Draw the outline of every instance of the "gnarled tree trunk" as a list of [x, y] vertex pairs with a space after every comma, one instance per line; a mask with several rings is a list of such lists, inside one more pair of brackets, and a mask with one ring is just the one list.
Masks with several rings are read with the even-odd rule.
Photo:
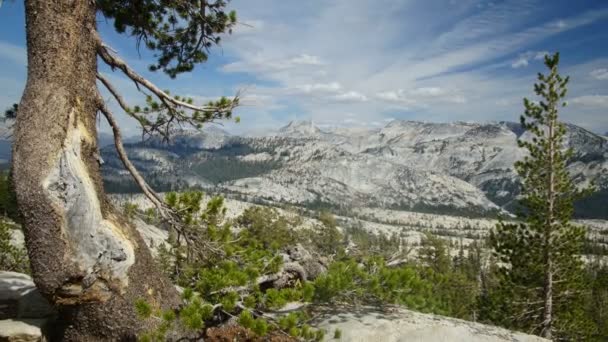
[[60, 322], [65, 323], [58, 338], [77, 341], [110, 340], [130, 340], [135, 338], [135, 334], [149, 326], [135, 315], [134, 302], [140, 298], [164, 308], [176, 306], [179, 299], [174, 288], [155, 268], [150, 254], [138, 233], [122, 219], [109, 203], [103, 192], [98, 159], [97, 135], [95, 121], [98, 105], [96, 81], [97, 64], [95, 30], [95, 0], [28, 0], [26, 4], [28, 75], [26, 88], [20, 104], [14, 137], [13, 166], [14, 182], [19, 210], [23, 216], [26, 241], [35, 282], [45, 296], [58, 307], [62, 315]]

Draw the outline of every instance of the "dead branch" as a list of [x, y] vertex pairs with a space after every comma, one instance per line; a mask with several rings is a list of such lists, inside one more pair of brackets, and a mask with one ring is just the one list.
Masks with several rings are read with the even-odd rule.
[[[179, 218], [179, 214], [169, 207], [159, 195], [152, 189], [130, 161], [126, 152], [122, 140], [122, 135], [120, 131], [119, 126], [111, 112], [99, 94], [98, 94], [98, 108], [106, 118], [113, 131], [115, 146], [119, 157], [139, 187], [149, 200], [153, 203], [160, 215], [162, 220], [169, 225], [169, 228], [176, 231], [185, 238], [188, 245], [190, 245], [194, 242], [188, 239], [187, 229]], [[199, 239], [196, 242], [200, 247], [213, 253], [219, 255], [224, 254], [221, 250], [207, 241]]]
[[122, 135], [118, 125], [111, 111], [107, 107], [104, 101], [100, 97], [99, 102], [99, 109], [106, 118], [113, 131], [115, 145], [118, 155], [126, 169], [127, 169], [146, 196], [157, 208], [163, 219], [166, 215], [165, 206], [160, 198], [150, 186], [146, 182], [129, 159], [122, 141]]
[[123, 98], [118, 91], [106, 77], [98, 73], [97, 78], [104, 86], [110, 93], [115, 99], [124, 112], [136, 120], [142, 125], [142, 129], [144, 130], [144, 134], [151, 133], [151, 130], [146, 127], [143, 123], [146, 119], [142, 116], [138, 115], [131, 109]]

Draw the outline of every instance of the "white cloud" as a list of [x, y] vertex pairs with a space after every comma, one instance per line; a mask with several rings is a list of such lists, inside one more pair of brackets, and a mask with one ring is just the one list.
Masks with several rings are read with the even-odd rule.
[[284, 106], [277, 103], [276, 97], [270, 95], [256, 94], [245, 94], [240, 100], [239, 105], [245, 107], [255, 107], [262, 108], [265, 110], [274, 110], [284, 108]]
[[[343, 103], [358, 102], [364, 102], [368, 101], [368, 97], [360, 92], [352, 90], [345, 90], [341, 84], [337, 82], [329, 82], [327, 83], [322, 83], [304, 84], [298, 85], [288, 88], [284, 92], [279, 91], [278, 93], [284, 95], [303, 95], [309, 98], [311, 97], [322, 102], [328, 102], [326, 101]], [[349, 117], [355, 114], [349, 113]]]
[[511, 66], [512, 68], [516, 68], [525, 67], [529, 65], [529, 61], [533, 59], [534, 60], [543, 60], [545, 56], [550, 54], [549, 52], [545, 51], [540, 51], [536, 52], [532, 51], [528, 51], [519, 55], [517, 59], [512, 62]]
[[435, 97], [443, 95], [445, 92], [444, 90], [438, 87], [420, 87], [422, 88], [417, 88], [412, 90], [410, 93], [415, 96]]
[[608, 108], [608, 95], [585, 95], [583, 96], [575, 97], [569, 101], [569, 103], [582, 106], [589, 107], [604, 108]]
[[338, 101], [351, 102], [364, 102], [368, 100], [367, 96], [355, 91], [349, 91], [333, 96], [333, 100], [334, 99]]
[[596, 69], [591, 71], [590, 74], [591, 77], [598, 80], [608, 80], [608, 69], [606, 68], [599, 68], [601, 69]]
[[[381, 121], [388, 115], [399, 118], [437, 120], [516, 120], [521, 108], [521, 98], [531, 95], [535, 74], [513, 73], [510, 67], [542, 67], [533, 61], [543, 58], [544, 51], [531, 51], [532, 47], [563, 32], [608, 18], [608, 8], [584, 12], [580, 11], [564, 16], [546, 15], [540, 23], [538, 19], [549, 5], [541, 0], [514, 0], [476, 8], [477, 1], [453, 1], [448, 11], [439, 11], [437, 3], [396, 0], [313, 0], [295, 3], [278, 0], [267, 0], [264, 5], [246, 0], [232, 0], [241, 16], [264, 21], [264, 30], [254, 34], [234, 35], [232, 43], [223, 46], [235, 63], [224, 66], [223, 71], [240, 71], [267, 85], [267, 93], [289, 103], [288, 108], [296, 108], [296, 115], [319, 120], [325, 119], [342, 122], [350, 112], [361, 122]], [[590, 94], [580, 80], [581, 75], [588, 77], [591, 68], [583, 72], [571, 73], [573, 81], [570, 86], [570, 95]], [[567, 62], [568, 52], [557, 39], [556, 49], [563, 51], [562, 71]], [[294, 115], [289, 111], [285, 114], [275, 113], [278, 118]], [[521, 53], [526, 61], [517, 63]]]
[[319, 66], [324, 64], [319, 57], [307, 54], [300, 54], [289, 58], [275, 59], [268, 59], [262, 56], [253, 57], [250, 61], [240, 61], [227, 64], [222, 67], [222, 70], [226, 72], [264, 73], [269, 72], [282, 71], [304, 66]]
[[451, 91], [438, 87], [420, 87], [408, 90], [401, 89], [376, 93], [376, 97], [380, 100], [404, 105], [408, 107], [413, 106], [420, 106], [424, 107], [436, 103], [443, 103], [462, 104], [467, 102], [466, 98], [463, 95], [456, 91]]
[[341, 84], [337, 82], [332, 82], [330, 83], [320, 83], [310, 84], [298, 85], [292, 88], [296, 93], [302, 93], [309, 94], [313, 93], [318, 94], [334, 93], [339, 92], [342, 88]]
[[294, 57], [289, 60], [289, 63], [293, 65], [321, 65], [323, 64], [319, 58], [318, 56], [313, 56], [306, 54], [301, 54], [301, 55]]
[[510, 101], [506, 99], [500, 99], [496, 101], [496, 105], [501, 106], [507, 106], [513, 103], [511, 102], [513, 101]]
[[394, 91], [379, 92], [376, 95], [377, 98], [385, 101], [399, 104], [404, 105], [408, 107], [413, 105], [417, 103], [412, 99], [407, 96], [404, 90], [401, 89]]
[[516, 68], [525, 67], [529, 65], [528, 59], [520, 57], [517, 59], [511, 64], [512, 68]]

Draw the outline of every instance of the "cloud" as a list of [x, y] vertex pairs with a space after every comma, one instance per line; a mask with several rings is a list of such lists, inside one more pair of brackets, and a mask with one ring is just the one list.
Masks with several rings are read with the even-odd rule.
[[364, 102], [368, 100], [367, 96], [356, 91], [349, 91], [347, 92], [341, 93], [332, 97], [334, 100], [342, 102]]
[[543, 60], [545, 56], [550, 54], [549, 52], [545, 51], [539, 51], [537, 52], [529, 51], [519, 55], [517, 59], [512, 62], [511, 66], [512, 68], [516, 68], [525, 67], [529, 65], [529, 61], [533, 59], [534, 60]]
[[0, 41], [0, 59], [8, 60], [21, 66], [27, 66], [27, 53], [24, 47], [5, 42]]
[[467, 102], [465, 97], [457, 91], [452, 91], [437, 87], [420, 87], [408, 90], [401, 89], [382, 92], [376, 94], [377, 99], [393, 103], [404, 105], [407, 107], [414, 106], [421, 106], [425, 107], [435, 103], [442, 103], [463, 104]]
[[569, 101], [569, 103], [582, 106], [589, 107], [601, 108], [605, 109], [608, 108], [608, 95], [586, 95], [582, 96], [576, 97]]
[[435, 97], [443, 95], [445, 92], [444, 90], [438, 87], [420, 87], [422, 88], [417, 88], [410, 91], [411, 94], [415, 96], [431, 97]]
[[[300, 118], [343, 122], [349, 112], [362, 122], [380, 122], [387, 117], [441, 121], [462, 120], [516, 120], [521, 108], [521, 98], [532, 95], [533, 73], [513, 72], [514, 68], [534, 67], [544, 54], [537, 46], [551, 43], [552, 49], [563, 51], [562, 71], [570, 60], [567, 56], [574, 49], [588, 61], [599, 54], [589, 52], [594, 44], [581, 45], [576, 41], [560, 39], [563, 32], [571, 32], [574, 37], [580, 33], [571, 30], [593, 23], [598, 24], [608, 17], [608, 7], [573, 10], [562, 4], [551, 5], [541, 0], [511, 0], [477, 7], [478, 1], [456, 1], [439, 5], [435, 2], [420, 2], [397, 0], [316, 0], [294, 3], [277, 0], [266, 0], [264, 5], [245, 0], [233, 0], [232, 4], [242, 17], [263, 22], [263, 30], [241, 34], [235, 33], [223, 47], [232, 62], [219, 69], [224, 72], [239, 72], [246, 81], [266, 87], [264, 93], [286, 104], [286, 108], [273, 114], [277, 120], [286, 120], [294, 115]], [[581, 76], [589, 80], [589, 69], [570, 74], [573, 80], [569, 90], [572, 96], [593, 94]], [[449, 6], [449, 11], [442, 11], [440, 6]]]
[[319, 57], [307, 54], [300, 54], [289, 58], [281, 59], [267, 59], [261, 56], [259, 56], [248, 61], [239, 61], [227, 64], [220, 69], [225, 72], [261, 73], [286, 70], [304, 66], [306, 67], [323, 65], [323, 63]]
[[525, 67], [529, 65], [528, 59], [520, 57], [511, 64], [512, 68], [516, 68]]
[[404, 105], [408, 107], [415, 104], [414, 100], [406, 96], [405, 91], [401, 89], [400, 90], [381, 92], [376, 94], [376, 96], [379, 100], [383, 100], [389, 102]]
[[360, 92], [352, 90], [345, 90], [341, 84], [337, 82], [330, 82], [326, 83], [318, 83], [297, 85], [289, 88], [282, 95], [303, 95], [308, 97], [312, 97], [323, 102], [337, 102], [341, 103], [360, 102], [364, 102], [368, 101], [368, 97]]
[[319, 58], [320, 57], [305, 54], [301, 54], [301, 55], [291, 58], [288, 63], [295, 66], [296, 65], [321, 65], [323, 64]]
[[341, 84], [337, 82], [332, 82], [330, 83], [319, 83], [311, 84], [297, 85], [291, 89], [296, 93], [313, 94], [321, 94], [334, 93], [339, 92], [342, 88]]
[[278, 103], [278, 97], [271, 95], [251, 93], [252, 94], [245, 93], [241, 98], [239, 104], [243, 109], [254, 108], [269, 111], [284, 109], [286, 105]]
[[606, 68], [599, 68], [601, 69], [596, 69], [591, 71], [590, 74], [591, 77], [598, 80], [608, 80], [608, 69]]
[[560, 29], [565, 29], [568, 25], [562, 20], [558, 20], [555, 24], [556, 27]]
[[507, 106], [513, 104], [513, 102], [508, 100], [509, 99], [499, 99], [496, 101], [496, 105], [501, 106]]

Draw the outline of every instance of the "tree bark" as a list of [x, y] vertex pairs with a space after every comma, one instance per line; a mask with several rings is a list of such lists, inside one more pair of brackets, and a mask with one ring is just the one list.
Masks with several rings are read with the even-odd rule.
[[137, 333], [153, 326], [152, 322], [139, 320], [134, 309], [134, 301], [142, 299], [159, 308], [173, 308], [180, 302], [177, 293], [169, 281], [157, 271], [149, 251], [138, 233], [110, 204], [103, 191], [98, 160], [97, 134], [95, 121], [98, 107], [96, 80], [97, 66], [97, 41], [94, 37], [96, 12], [94, 0], [29, 0], [25, 2], [26, 10], [28, 65], [27, 83], [20, 105], [16, 125], [12, 166], [13, 179], [19, 210], [24, 220], [24, 229], [34, 280], [41, 291], [61, 311], [58, 339], [72, 341], [121, 340], [134, 340]]
[[[547, 220], [545, 229], [544, 244], [545, 269], [544, 290], [544, 305], [543, 309], [542, 336], [547, 339], [552, 340], [553, 320], [553, 277], [552, 242], [551, 238], [554, 230], [555, 190], [555, 150], [560, 147], [555, 145], [555, 140], [556, 110], [556, 104], [554, 99], [549, 101], [550, 110], [548, 128], [548, 141], [549, 145], [548, 150], [548, 169], [547, 200]], [[555, 92], [552, 83], [549, 90], [550, 95]], [[556, 70], [552, 69], [552, 75]]]

